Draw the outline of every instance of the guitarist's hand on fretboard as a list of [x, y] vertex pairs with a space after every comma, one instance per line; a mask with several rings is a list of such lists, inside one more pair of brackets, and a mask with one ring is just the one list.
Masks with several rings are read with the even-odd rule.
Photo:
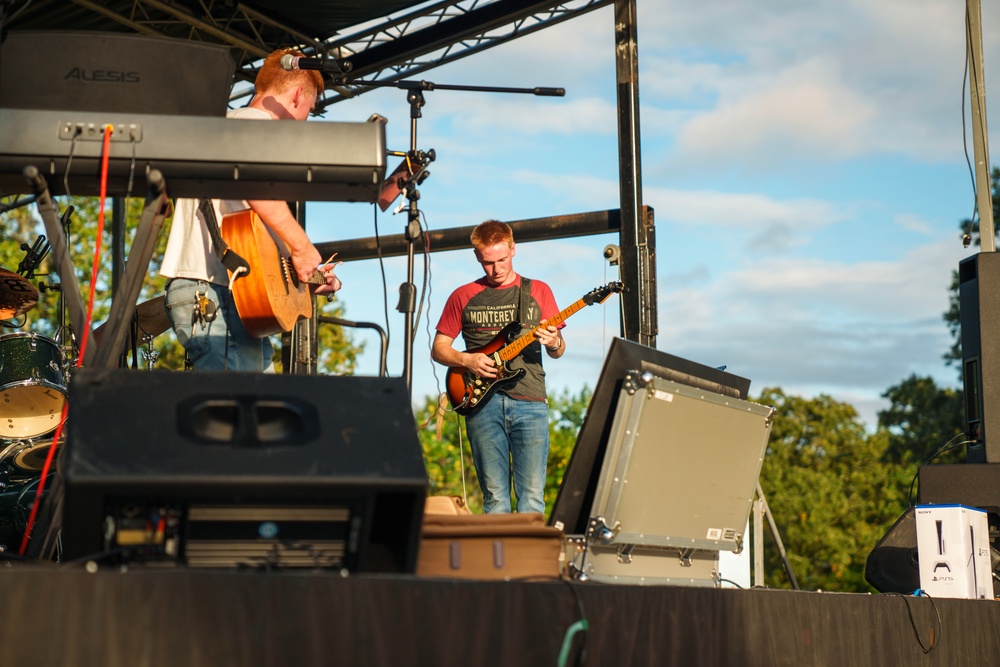
[[546, 321], [542, 320], [541, 325], [535, 330], [534, 335], [542, 347], [546, 349], [550, 357], [555, 358], [561, 357], [564, 350], [564, 341], [561, 336], [557, 327], [552, 325], [546, 325]]

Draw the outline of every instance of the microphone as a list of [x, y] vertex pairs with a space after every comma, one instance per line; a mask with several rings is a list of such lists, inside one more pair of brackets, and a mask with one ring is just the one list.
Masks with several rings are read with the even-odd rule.
[[342, 67], [336, 60], [331, 58], [325, 59], [311, 58], [299, 56], [295, 56], [291, 54], [284, 54], [280, 60], [280, 64], [283, 69], [288, 71], [303, 70], [310, 70], [328, 73], [344, 74], [352, 69], [351, 64], [345, 60]]

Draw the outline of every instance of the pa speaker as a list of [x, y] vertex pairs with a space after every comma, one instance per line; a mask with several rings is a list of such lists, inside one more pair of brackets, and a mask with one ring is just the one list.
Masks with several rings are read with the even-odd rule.
[[1000, 254], [993, 252], [982, 252], [961, 261], [959, 267], [959, 288], [963, 383], [968, 439], [975, 442], [967, 448], [967, 461], [977, 463], [1000, 463], [1000, 337], [994, 333], [1000, 329]]
[[[58, 111], [113, 112], [126, 114], [186, 115], [220, 117], [225, 115], [236, 65], [228, 48], [208, 43], [131, 34], [79, 30], [57, 31], [16, 31], [5, 34], [0, 61], [0, 95], [4, 107], [24, 109], [46, 109]], [[69, 113], [64, 121], [73, 122], [79, 120]], [[139, 134], [144, 130], [141, 121], [135, 120]]]
[[867, 558], [865, 572], [865, 580], [881, 593], [894, 592], [908, 594], [920, 588], [919, 581], [919, 568], [914, 508], [909, 508], [893, 525], [876, 545]]
[[169, 561], [196, 567], [325, 567], [365, 572], [413, 572], [428, 482], [406, 385], [401, 378], [344, 377], [216, 372], [137, 371], [82, 369], [71, 379], [62, 528], [64, 559], [107, 558], [135, 561]]
[[966, 463], [964, 464], [944, 464], [922, 465], [918, 469], [919, 504], [959, 504], [978, 508], [1000, 516], [1000, 463]]

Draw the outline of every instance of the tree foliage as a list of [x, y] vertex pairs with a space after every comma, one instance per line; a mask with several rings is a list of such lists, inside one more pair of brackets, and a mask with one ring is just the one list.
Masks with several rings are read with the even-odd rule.
[[[756, 402], [777, 408], [761, 476], [760, 482], [797, 581], [804, 590], [871, 591], [863, 577], [865, 560], [876, 543], [907, 506], [906, 492], [916, 467], [912, 465], [887, 465], [882, 462], [889, 444], [886, 430], [868, 434], [854, 407], [823, 395], [811, 399], [789, 396], [777, 388], [765, 388]], [[765, 574], [768, 585], [790, 586], [774, 542], [765, 551]]]
[[902, 464], [928, 462], [932, 460], [937, 463], [956, 463], [964, 461], [964, 409], [962, 391], [938, 387], [932, 378], [912, 376], [886, 390], [881, 396], [890, 400], [890, 407], [878, 412], [878, 427], [886, 432], [888, 443], [883, 459], [886, 464]]

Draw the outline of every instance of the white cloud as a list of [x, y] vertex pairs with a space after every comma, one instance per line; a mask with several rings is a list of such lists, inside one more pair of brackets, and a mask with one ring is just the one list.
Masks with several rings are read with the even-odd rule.
[[[737, 162], [772, 169], [802, 160], [821, 162], [867, 154], [902, 154], [933, 161], [961, 159], [962, 69], [965, 63], [964, 5], [942, 1], [913, 2], [709, 3], [671, 2], [664, 11], [642, 13], [647, 32], [663, 36], [643, 52], [649, 77], [641, 78], [647, 104], [697, 110], [678, 136], [679, 154], [673, 157], [678, 164], [710, 165]], [[986, 35], [986, 62], [1000, 57], [1000, 45]], [[989, 26], [989, 12], [984, 8], [984, 26]], [[999, 78], [986, 67], [988, 80]]]

